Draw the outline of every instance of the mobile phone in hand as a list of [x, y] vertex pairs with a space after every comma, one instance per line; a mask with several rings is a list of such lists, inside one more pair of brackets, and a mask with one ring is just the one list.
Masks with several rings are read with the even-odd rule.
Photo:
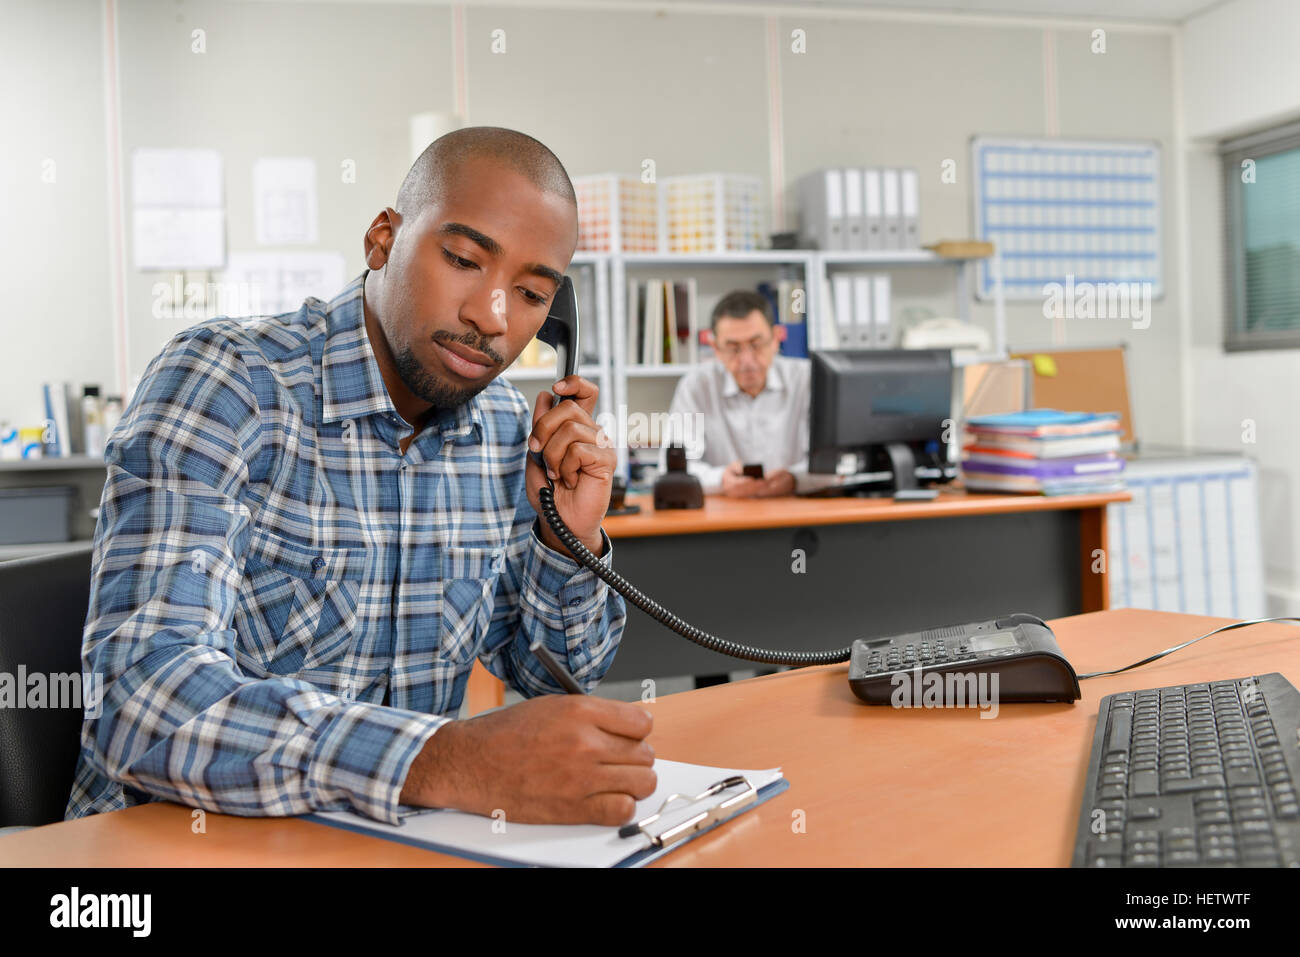
[[757, 479], [761, 479], [765, 476], [762, 464], [744, 464], [741, 472], [745, 476]]

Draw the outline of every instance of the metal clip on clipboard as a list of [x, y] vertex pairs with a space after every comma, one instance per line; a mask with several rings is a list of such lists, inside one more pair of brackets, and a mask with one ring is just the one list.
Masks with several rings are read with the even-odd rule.
[[[731, 816], [741, 808], [755, 802], [758, 792], [744, 776], [736, 775], [717, 782], [693, 798], [678, 794], [669, 795], [656, 813], [636, 823], [626, 825], [620, 828], [619, 836], [625, 838], [640, 833], [644, 834], [654, 847], [668, 847]], [[657, 833], [647, 828], [670, 811], [670, 805], [678, 801], [686, 802], [674, 811], [681, 810], [721, 792], [743, 786], [744, 790], [725, 797], [722, 801], [701, 810]]]

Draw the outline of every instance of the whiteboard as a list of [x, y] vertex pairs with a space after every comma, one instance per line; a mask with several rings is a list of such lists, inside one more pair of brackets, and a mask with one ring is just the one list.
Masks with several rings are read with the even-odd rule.
[[1267, 612], [1259, 515], [1257, 467], [1249, 458], [1226, 456], [1152, 462], [1131, 461], [1124, 475], [1133, 500], [1107, 506], [1110, 608], [1130, 607], [1234, 618], [1262, 618]]
[[[1149, 283], [1151, 299], [1163, 295], [1160, 181], [1160, 145], [1149, 142], [1117, 142], [977, 136], [971, 141], [976, 236], [994, 243], [1000, 255], [1005, 297], [1009, 300], [1043, 300], [1047, 284]], [[981, 301], [995, 298], [991, 263], [980, 264], [976, 293]]]

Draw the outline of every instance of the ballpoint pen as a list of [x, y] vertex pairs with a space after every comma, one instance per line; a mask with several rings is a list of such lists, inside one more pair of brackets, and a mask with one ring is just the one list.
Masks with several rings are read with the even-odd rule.
[[545, 646], [540, 640], [535, 640], [530, 644], [529, 649], [541, 662], [546, 669], [564, 689], [568, 694], [587, 694], [573, 677]]

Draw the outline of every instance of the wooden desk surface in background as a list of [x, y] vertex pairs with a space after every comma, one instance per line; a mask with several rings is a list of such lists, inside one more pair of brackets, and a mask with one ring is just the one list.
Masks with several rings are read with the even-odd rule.
[[[650, 706], [656, 715], [652, 741], [660, 758], [731, 767], [783, 767], [792, 786], [785, 793], [667, 856], [654, 866], [1066, 866], [1070, 862], [1100, 697], [1122, 691], [1280, 671], [1294, 684], [1300, 684], [1300, 645], [1293, 625], [1269, 624], [1217, 636], [1132, 673], [1082, 682], [1083, 700], [1067, 704], [1006, 704], [994, 719], [981, 719], [978, 710], [899, 710], [861, 705], [847, 687], [846, 664], [794, 671], [663, 697]], [[0, 864], [23, 866], [475, 866], [471, 862], [296, 819], [253, 819], [207, 814], [207, 834], [193, 835], [190, 809], [160, 802], [0, 837]], [[1116, 610], [1060, 619], [1051, 623], [1064, 652], [1080, 672], [1120, 666], [1224, 624], [1224, 619], [1135, 610]], [[802, 812], [806, 832], [792, 830], [796, 812]]]
[[785, 497], [762, 499], [734, 499], [714, 495], [705, 497], [705, 508], [697, 510], [681, 509], [654, 511], [650, 494], [628, 495], [627, 503], [642, 506], [640, 514], [607, 517], [602, 524], [610, 539], [753, 529], [956, 517], [1017, 512], [1095, 509], [1131, 499], [1128, 492], [1061, 496], [1003, 495], [944, 491], [935, 501], [896, 503], [890, 498], [813, 498]]

